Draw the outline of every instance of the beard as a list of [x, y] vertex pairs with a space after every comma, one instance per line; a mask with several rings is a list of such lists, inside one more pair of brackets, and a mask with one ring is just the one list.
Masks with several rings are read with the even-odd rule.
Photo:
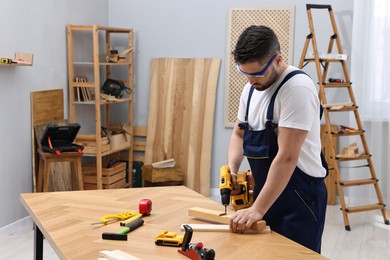
[[279, 75], [276, 70], [272, 67], [269, 69], [272, 69], [271, 74], [268, 80], [268, 81], [263, 84], [260, 84], [256, 83], [252, 86], [258, 91], [263, 91], [267, 89], [276, 82], [279, 76]]

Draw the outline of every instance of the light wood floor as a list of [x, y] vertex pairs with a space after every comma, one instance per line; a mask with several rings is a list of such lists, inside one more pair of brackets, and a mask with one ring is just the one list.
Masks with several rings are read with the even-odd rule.
[[[390, 226], [384, 224], [382, 216], [379, 210], [375, 211], [350, 214], [349, 218], [352, 230], [351, 232], [345, 231], [342, 215], [337, 204], [336, 206], [328, 206], [327, 211], [327, 215], [324, 234], [323, 237], [322, 254], [330, 259], [339, 260], [367, 260], [383, 260], [390, 259]], [[34, 246], [32, 225], [29, 224], [10, 234], [0, 236], [0, 259], [9, 259], [28, 260], [33, 259], [33, 244]], [[46, 240], [44, 241], [44, 260], [54, 260], [59, 259], [54, 252]]]

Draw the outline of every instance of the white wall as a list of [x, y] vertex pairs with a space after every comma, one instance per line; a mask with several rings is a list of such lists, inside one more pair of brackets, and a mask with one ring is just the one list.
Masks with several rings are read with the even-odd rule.
[[[0, 67], [0, 118], [1, 122], [0, 133], [2, 143], [0, 147], [0, 228], [28, 215], [19, 201], [19, 193], [32, 192], [30, 116], [30, 92], [55, 88], [63, 88], [66, 99], [65, 105], [66, 117], [68, 112], [67, 100], [66, 24], [95, 24], [134, 28], [136, 49], [135, 56], [135, 115], [136, 125], [147, 125], [149, 86], [149, 65], [152, 57], [213, 57], [222, 59], [222, 63], [217, 92], [212, 159], [212, 188], [218, 188], [219, 167], [226, 163], [226, 150], [231, 130], [224, 127], [224, 91], [228, 11], [230, 7], [250, 7], [287, 5], [296, 7], [294, 58], [294, 65], [297, 65], [308, 29], [305, 2], [298, 0], [212, 0], [168, 0], [160, 1], [144, 0], [140, 1], [130, 0], [69, 0], [65, 1], [55, 0], [1, 0], [0, 30], [1, 34], [0, 47], [0, 56], [12, 56], [18, 51], [34, 54], [34, 67], [16, 67], [8, 68]], [[318, 4], [333, 4], [345, 51], [349, 52], [350, 48], [353, 0], [335, 1], [312, 1]]]
[[66, 24], [95, 24], [108, 25], [108, 0], [69, 0], [65, 1], [53, 0], [1, 0], [0, 5], [0, 57], [13, 57], [16, 52], [34, 53], [34, 63], [32, 67], [0, 67], [0, 118], [1, 122], [0, 133], [1, 140], [0, 153], [0, 227], [5, 226], [27, 215], [19, 199], [19, 193], [32, 192], [32, 173], [30, 115], [30, 92], [58, 88], [63, 88], [65, 97], [65, 113], [68, 114], [66, 35]]
[[[195, 58], [206, 57], [221, 58], [222, 62], [217, 90], [215, 122], [214, 126], [211, 176], [211, 188], [217, 188], [219, 180], [219, 167], [226, 163], [227, 146], [232, 130], [224, 127], [224, 108], [226, 52], [228, 15], [230, 7], [254, 7], [286, 5], [295, 7], [295, 18], [294, 66], [298, 64], [306, 36], [309, 32], [306, 10], [306, 2], [298, 0], [212, 0], [194, 0], [190, 1], [172, 0], [159, 1], [147, 0], [139, 1], [129, 0], [110, 1], [109, 16], [109, 26], [132, 27], [135, 31], [135, 123], [139, 125], [146, 125], [148, 114], [149, 68], [151, 59], [155, 57], [190, 57]], [[341, 1], [311, 1], [317, 4], [331, 4], [334, 10], [343, 44], [344, 52], [348, 53], [351, 49], [350, 45], [351, 33], [353, 0]], [[321, 32], [326, 31], [330, 24], [329, 16], [324, 12], [315, 21], [315, 28]], [[317, 43], [326, 50], [329, 38]], [[311, 75], [313, 79], [318, 79], [313, 68]], [[244, 164], [241, 170], [246, 170], [248, 166]], [[326, 37], [331, 36], [326, 32]]]

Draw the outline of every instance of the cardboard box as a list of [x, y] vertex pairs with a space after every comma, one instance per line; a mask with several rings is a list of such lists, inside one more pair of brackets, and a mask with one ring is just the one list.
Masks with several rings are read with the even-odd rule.
[[[84, 150], [83, 152], [87, 154], [96, 154], [97, 147], [96, 146], [95, 136], [94, 134], [90, 135], [80, 135], [80, 134], [76, 137], [75, 142], [76, 144], [84, 146]], [[101, 140], [101, 149], [102, 153], [109, 151], [110, 151], [111, 147], [111, 146], [107, 137], [102, 137]]]
[[126, 149], [130, 147], [130, 135], [125, 133], [121, 133], [119, 134], [115, 134], [110, 136], [110, 140], [111, 148], [112, 151], [118, 151], [124, 149]]
[[183, 174], [179, 167], [165, 168], [154, 168], [150, 165], [144, 165], [142, 171], [143, 179], [146, 181], [154, 183], [160, 182], [177, 181], [183, 181]]
[[[126, 177], [126, 163], [121, 162], [116, 164], [110, 168], [102, 168], [102, 185], [104, 189], [120, 188], [124, 188], [126, 183], [125, 179]], [[83, 167], [83, 173], [84, 189], [96, 189], [97, 187], [96, 165], [89, 165]]]

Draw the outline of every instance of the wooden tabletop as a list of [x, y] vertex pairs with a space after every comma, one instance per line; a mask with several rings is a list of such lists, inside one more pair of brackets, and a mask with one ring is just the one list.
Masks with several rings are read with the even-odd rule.
[[[188, 209], [192, 207], [201, 207], [216, 210], [223, 212], [223, 206], [183, 186], [164, 187], [80, 191], [37, 193], [21, 194], [21, 201], [24, 206], [47, 240], [61, 259], [98, 259], [100, 250], [121, 250], [142, 259], [189, 259], [177, 252], [178, 247], [155, 246], [154, 237], [165, 230], [181, 235], [185, 234], [180, 229], [181, 224], [198, 223], [207, 223], [188, 216]], [[215, 250], [217, 259], [326, 259], [326, 258], [274, 232], [263, 234], [237, 234], [229, 232], [212, 232], [194, 231], [191, 243], [202, 242], [206, 248], [211, 248]], [[138, 212], [138, 205], [141, 199], [150, 199], [152, 203], [152, 210], [150, 216], [143, 217], [144, 225], [128, 234], [128, 241], [105, 240], [101, 238], [103, 232], [117, 232], [121, 229], [119, 222], [106, 225], [91, 225], [91, 223], [99, 221], [102, 216], [131, 210]]]

